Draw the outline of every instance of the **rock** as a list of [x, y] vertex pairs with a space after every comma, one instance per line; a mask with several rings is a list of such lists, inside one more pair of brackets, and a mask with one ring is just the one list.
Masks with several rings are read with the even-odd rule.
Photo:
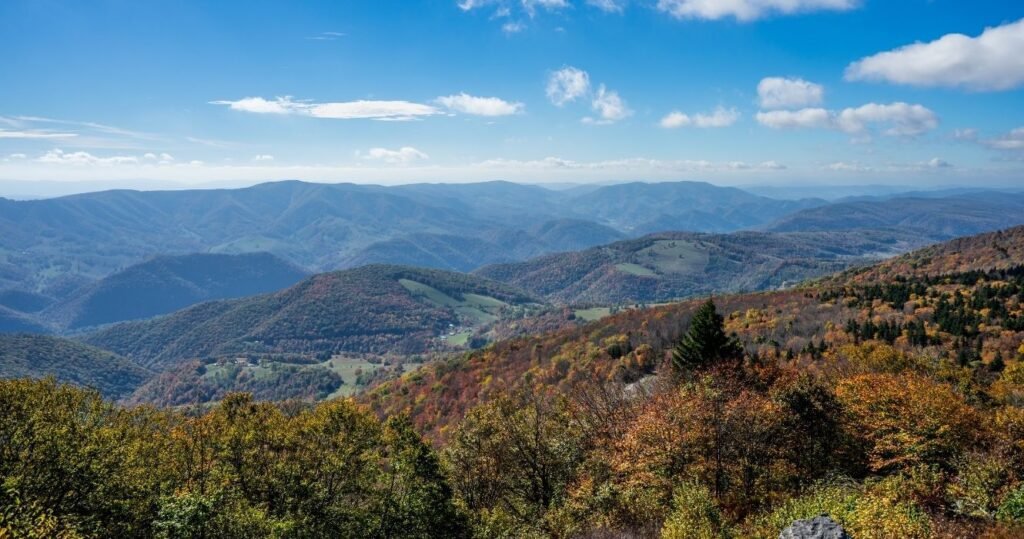
[[830, 518], [826, 513], [812, 519], [796, 521], [780, 533], [779, 539], [850, 539], [850, 537], [843, 529], [840, 525]]

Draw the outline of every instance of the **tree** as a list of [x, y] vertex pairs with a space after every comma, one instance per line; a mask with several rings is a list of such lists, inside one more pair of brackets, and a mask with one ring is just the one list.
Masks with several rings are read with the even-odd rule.
[[702, 368], [724, 360], [741, 358], [743, 353], [742, 347], [736, 338], [725, 333], [723, 317], [718, 314], [713, 299], [709, 299], [695, 313], [687, 332], [672, 352], [672, 365], [675, 373], [680, 374]]

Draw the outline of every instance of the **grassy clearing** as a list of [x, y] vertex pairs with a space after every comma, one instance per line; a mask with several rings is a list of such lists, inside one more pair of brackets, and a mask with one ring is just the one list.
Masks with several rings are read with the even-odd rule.
[[629, 274], [639, 276], [652, 277], [657, 275], [654, 271], [646, 267], [637, 264], [629, 263], [620, 263], [615, 266], [618, 271]]
[[647, 266], [655, 268], [657, 273], [664, 274], [697, 273], [702, 272], [708, 263], [709, 257], [707, 252], [694, 242], [678, 240], [658, 240], [648, 247], [637, 252], [637, 260]]
[[493, 297], [466, 293], [461, 300], [453, 297], [428, 285], [408, 279], [400, 279], [399, 283], [413, 294], [423, 298], [436, 306], [451, 309], [461, 318], [474, 325], [484, 325], [498, 320], [498, 311], [508, 304]]
[[583, 309], [578, 309], [574, 311], [575, 316], [578, 318], [588, 322], [594, 321], [609, 316], [611, 313], [611, 309], [607, 307], [593, 307], [595, 308]]

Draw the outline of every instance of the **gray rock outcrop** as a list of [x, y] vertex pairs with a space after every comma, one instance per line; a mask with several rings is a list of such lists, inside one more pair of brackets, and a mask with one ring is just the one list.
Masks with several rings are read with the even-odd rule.
[[833, 520], [826, 514], [810, 519], [796, 521], [780, 533], [779, 539], [851, 539], [841, 526]]

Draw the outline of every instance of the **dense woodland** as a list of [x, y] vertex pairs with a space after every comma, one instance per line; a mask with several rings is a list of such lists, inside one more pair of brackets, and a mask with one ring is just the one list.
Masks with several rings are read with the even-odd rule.
[[7, 420], [0, 427], [0, 474], [4, 477], [0, 526], [13, 536], [322, 537], [774, 537], [793, 520], [828, 513], [854, 537], [1019, 537], [1024, 531], [1024, 335], [1024, 227], [958, 242], [782, 292], [720, 297], [616, 314], [591, 324], [506, 340], [452, 360], [432, 364], [380, 385], [365, 397], [320, 403], [260, 403], [237, 393], [204, 410], [180, 411], [115, 406], [92, 392], [41, 381], [0, 381], [0, 405]]

